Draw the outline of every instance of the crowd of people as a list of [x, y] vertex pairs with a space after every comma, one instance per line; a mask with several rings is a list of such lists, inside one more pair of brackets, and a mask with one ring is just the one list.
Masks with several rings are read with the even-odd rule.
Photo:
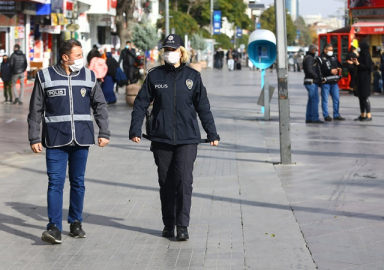
[[[308, 93], [308, 99], [306, 113], [306, 123], [313, 123], [320, 124], [326, 121], [341, 121], [345, 120], [339, 113], [340, 98], [338, 82], [341, 77], [342, 65], [333, 53], [333, 44], [326, 44], [320, 56], [317, 56], [318, 49], [316, 45], [310, 45], [303, 62], [303, 67], [305, 75], [304, 84]], [[374, 65], [369, 50], [369, 43], [365, 41], [361, 41], [358, 48], [351, 46], [348, 54], [345, 60], [350, 77], [350, 81], [349, 88], [359, 100], [360, 114], [354, 121], [372, 121], [371, 107], [369, 99], [371, 92], [371, 83], [373, 75], [373, 88], [375, 94], [380, 94], [383, 88], [384, 58], [384, 53], [381, 57], [381, 66]], [[329, 94], [332, 98], [333, 104], [333, 120], [328, 112], [328, 100]], [[321, 88], [321, 105], [324, 121], [319, 120], [319, 111], [318, 107], [319, 101], [319, 88]]]

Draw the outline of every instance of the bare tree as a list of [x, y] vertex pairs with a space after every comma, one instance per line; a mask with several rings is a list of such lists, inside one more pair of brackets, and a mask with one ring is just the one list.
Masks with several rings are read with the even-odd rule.
[[135, 1], [133, 0], [117, 0], [116, 15], [116, 26], [118, 35], [120, 39], [120, 49], [124, 49], [126, 41], [131, 39], [132, 37], [132, 33], [134, 22], [133, 11], [134, 13], [135, 7]]

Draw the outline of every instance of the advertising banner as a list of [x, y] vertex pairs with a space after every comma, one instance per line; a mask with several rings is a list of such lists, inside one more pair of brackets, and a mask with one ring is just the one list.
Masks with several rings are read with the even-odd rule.
[[213, 13], [213, 34], [220, 34], [221, 32], [220, 33], [221, 25], [221, 11], [219, 11], [215, 10]]
[[384, 8], [384, 0], [348, 0], [348, 7], [351, 9], [356, 9], [373, 8]]

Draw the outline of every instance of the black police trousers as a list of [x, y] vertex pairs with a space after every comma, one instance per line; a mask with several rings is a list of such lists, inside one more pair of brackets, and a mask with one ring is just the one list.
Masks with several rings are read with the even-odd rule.
[[191, 200], [192, 194], [193, 173], [194, 161], [196, 160], [197, 150], [197, 144], [177, 145], [173, 145], [157, 142], [152, 142], [151, 149], [154, 155], [155, 162], [158, 168], [158, 177], [160, 188], [160, 196], [162, 208], [162, 214], [164, 226], [170, 227], [175, 226], [183, 226], [188, 227], [190, 219]]

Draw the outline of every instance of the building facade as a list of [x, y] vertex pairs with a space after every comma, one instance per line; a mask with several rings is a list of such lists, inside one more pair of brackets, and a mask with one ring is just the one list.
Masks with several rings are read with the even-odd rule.
[[286, 9], [287, 9], [290, 14], [292, 21], [294, 21], [300, 16], [299, 13], [299, 0], [285, 0]]

